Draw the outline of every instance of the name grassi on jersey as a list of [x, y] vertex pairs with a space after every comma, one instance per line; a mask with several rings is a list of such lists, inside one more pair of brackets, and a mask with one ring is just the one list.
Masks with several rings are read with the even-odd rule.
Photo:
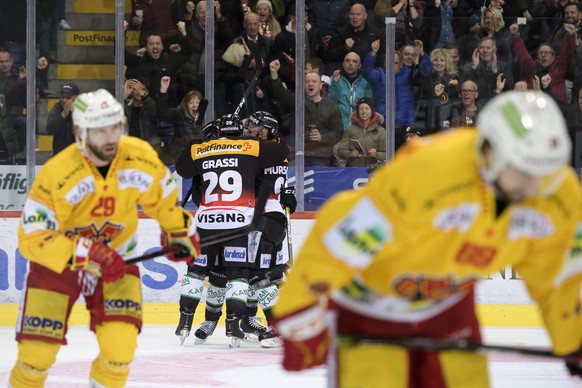
[[244, 152], [246, 149], [250, 148], [250, 144], [245, 142], [244, 144], [232, 143], [214, 143], [203, 146], [196, 147], [196, 156], [207, 154], [218, 153], [226, 151]]
[[224, 158], [222, 159], [210, 160], [206, 160], [202, 162], [202, 168], [205, 169], [211, 169], [223, 167], [238, 167], [238, 159], [236, 158]]

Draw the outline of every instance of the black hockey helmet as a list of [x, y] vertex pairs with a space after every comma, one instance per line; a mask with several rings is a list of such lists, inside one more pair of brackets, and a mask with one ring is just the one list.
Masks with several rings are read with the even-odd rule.
[[278, 121], [276, 120], [275, 116], [268, 112], [264, 111], [257, 111], [248, 118], [249, 122], [259, 126], [262, 129], [268, 129], [268, 139], [274, 139], [279, 137], [278, 125]]
[[220, 138], [220, 130], [217, 124], [217, 120], [215, 120], [208, 123], [203, 127], [202, 131], [204, 140], [206, 141], [210, 140], [214, 140]]
[[243, 125], [240, 117], [234, 114], [226, 114], [217, 120], [217, 124], [220, 131], [220, 136], [233, 137], [237, 137], [242, 135], [243, 129]]

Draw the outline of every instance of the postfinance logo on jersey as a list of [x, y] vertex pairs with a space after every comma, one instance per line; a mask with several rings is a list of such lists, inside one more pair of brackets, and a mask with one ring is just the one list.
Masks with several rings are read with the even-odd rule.
[[258, 156], [259, 152], [259, 145], [258, 141], [250, 140], [234, 140], [220, 139], [200, 144], [194, 145], [194, 151], [193, 153], [195, 157], [201, 157], [211, 155], [215, 155], [239, 153], [245, 154], [253, 156]]

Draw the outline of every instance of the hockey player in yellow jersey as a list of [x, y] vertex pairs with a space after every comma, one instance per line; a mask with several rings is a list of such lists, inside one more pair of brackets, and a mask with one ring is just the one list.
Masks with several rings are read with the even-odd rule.
[[[388, 165], [378, 170], [362, 190], [339, 193], [322, 208], [274, 308], [277, 329], [284, 338], [284, 368], [299, 370], [327, 362], [331, 387], [488, 387], [489, 383], [486, 355], [456, 351], [428, 352], [387, 345], [377, 338], [399, 339], [425, 337], [441, 340], [462, 339], [474, 342], [481, 341], [474, 303], [474, 284], [481, 278], [510, 264], [519, 273], [534, 301], [538, 303], [555, 353], [563, 355], [580, 350], [582, 343], [582, 322], [580, 295], [582, 259], [578, 250], [568, 248], [582, 244], [581, 203], [580, 185], [568, 164], [572, 149], [563, 118], [554, 101], [543, 92], [504, 92], [490, 102], [480, 114], [477, 129], [462, 128], [448, 133], [414, 140], [405, 146]], [[581, 375], [582, 369], [579, 363], [568, 364], [571, 373]]]
[[71, 145], [46, 163], [34, 181], [23, 210], [19, 231], [19, 250], [31, 262], [17, 322], [18, 359], [11, 372], [9, 385], [13, 387], [42, 387], [61, 345], [66, 344], [67, 323], [72, 306], [82, 293], [91, 316], [90, 327], [96, 334], [100, 352], [92, 364], [90, 378], [92, 387], [121, 387], [125, 385], [137, 343], [137, 336], [142, 324], [141, 286], [138, 267], [134, 265], [126, 266], [124, 259], [136, 256], [136, 234], [139, 204], [145, 213], [159, 222], [162, 230], [162, 246], [178, 249], [180, 256], [172, 254], [168, 258], [177, 261], [192, 261], [199, 251], [198, 236], [189, 213], [176, 206], [177, 190], [171, 174], [147, 143], [137, 138], [125, 136], [126, 124], [122, 106], [104, 89], [79, 95], [72, 110], [76, 144]]

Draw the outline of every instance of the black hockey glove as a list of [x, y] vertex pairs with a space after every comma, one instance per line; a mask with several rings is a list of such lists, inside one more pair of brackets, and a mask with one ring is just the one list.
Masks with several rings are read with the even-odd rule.
[[582, 354], [581, 356], [579, 352], [575, 358], [569, 359], [565, 361], [566, 365], [567, 368], [570, 374], [570, 375], [575, 376], [582, 378]]
[[289, 268], [290, 267], [286, 264], [281, 264], [283, 265], [278, 265], [268, 271], [265, 275], [266, 278], [270, 281], [275, 281], [283, 279], [283, 275]]
[[285, 208], [289, 208], [291, 215], [295, 212], [297, 205], [297, 201], [295, 195], [295, 189], [294, 185], [289, 187], [283, 188], [280, 194], [280, 201], [281, 205]]

